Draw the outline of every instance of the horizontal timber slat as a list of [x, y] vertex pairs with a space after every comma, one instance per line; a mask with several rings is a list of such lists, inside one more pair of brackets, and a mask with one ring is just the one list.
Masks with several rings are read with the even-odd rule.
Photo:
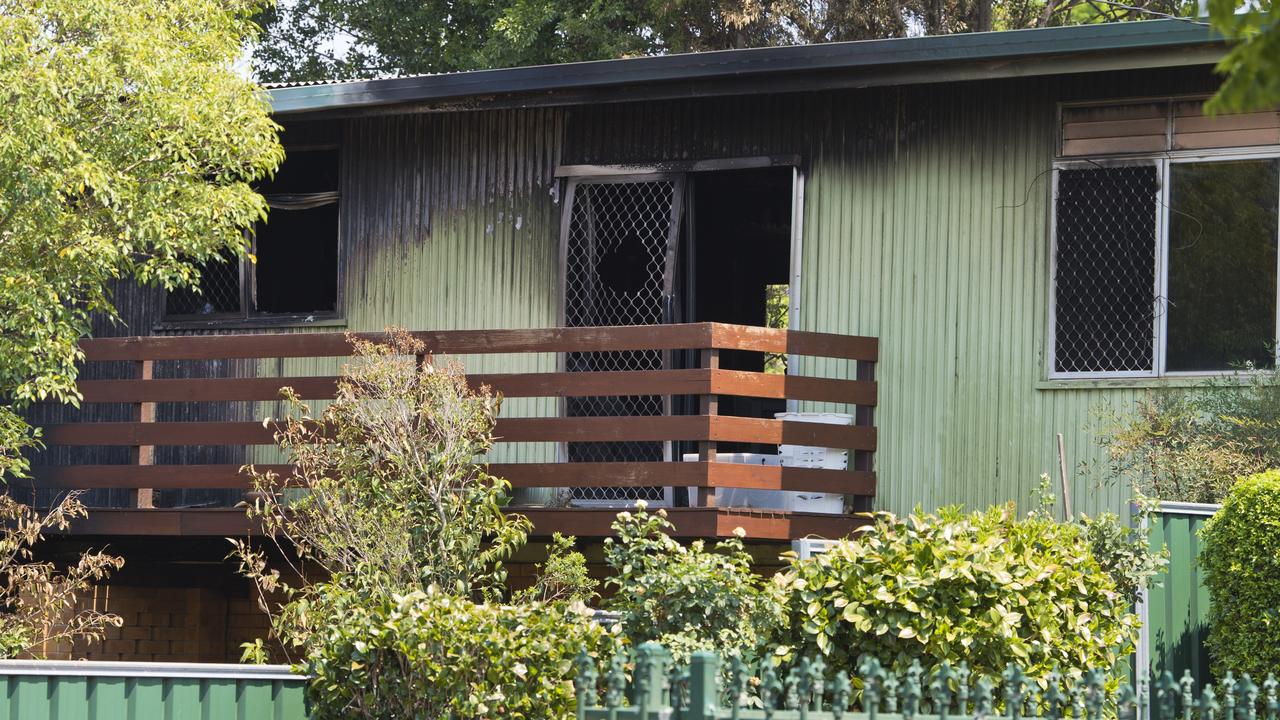
[[[491, 464], [490, 473], [509, 480], [513, 487], [648, 487], [652, 486], [723, 487], [747, 489], [837, 493], [869, 496], [875, 493], [875, 473], [866, 471], [833, 470], [704, 462], [673, 463], [665, 462], [619, 463], [525, 463]], [[84, 465], [65, 467], [33, 467], [36, 487], [56, 489], [131, 489], [140, 487], [166, 489], [249, 489], [252, 479], [237, 465]], [[254, 470], [284, 475], [292, 472], [291, 465], [257, 465]]]
[[[867, 405], [876, 404], [876, 387], [874, 383], [850, 380], [770, 374], [758, 372], [713, 369], [553, 373], [473, 374], [468, 379], [474, 387], [486, 385], [507, 397], [564, 397], [642, 395], [697, 395], [710, 393], [749, 397], [806, 400]], [[281, 388], [290, 387], [304, 400], [332, 399], [336, 393], [338, 379], [335, 375], [309, 377], [239, 378], [125, 379], [80, 381], [79, 386], [85, 403], [267, 401], [279, 399]]]
[[[664, 416], [642, 417], [605, 417], [500, 418], [497, 422], [494, 435], [498, 442], [600, 442], [623, 441], [707, 441], [810, 445], [855, 450], [875, 450], [876, 430], [872, 427], [834, 425], [727, 416]], [[48, 444], [69, 446], [262, 445], [273, 444], [274, 428], [259, 422], [103, 422], [55, 425], [44, 428], [44, 439]]]
[[[429, 354], [541, 353], [720, 348], [834, 357], [846, 359], [876, 361], [878, 352], [877, 338], [773, 329], [715, 323], [570, 328], [437, 331], [417, 331], [410, 333], [425, 344]], [[372, 341], [385, 338], [384, 333], [278, 333], [247, 335], [170, 336], [88, 339], [81, 342], [86, 361], [191, 360], [351, 356], [350, 336]]]
[[[249, 476], [241, 472], [241, 465], [215, 464], [191, 464], [187, 465], [152, 465], [148, 466], [118, 465], [36, 466], [31, 469], [38, 487], [60, 489], [126, 489], [141, 488], [182, 489], [248, 489], [252, 483]], [[292, 465], [258, 465], [254, 467], [258, 472], [293, 473]]]
[[[857, 517], [774, 511], [753, 511], [718, 508], [674, 508], [666, 510], [674, 528], [674, 535], [683, 538], [710, 537], [731, 537], [736, 528], [742, 528], [749, 540], [786, 540], [802, 537], [842, 538], [869, 521], [864, 517]], [[68, 533], [73, 535], [226, 537], [246, 535], [256, 529], [241, 509], [95, 509], [85, 518], [75, 520]], [[620, 508], [531, 508], [512, 511], [530, 518], [536, 536], [550, 536], [554, 531], [584, 537], [604, 537], [612, 534], [610, 527]]]

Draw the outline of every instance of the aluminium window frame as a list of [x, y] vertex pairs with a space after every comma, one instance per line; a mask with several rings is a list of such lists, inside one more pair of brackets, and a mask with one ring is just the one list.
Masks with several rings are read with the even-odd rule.
[[[1249, 147], [1162, 151], [1087, 158], [1060, 158], [1053, 162], [1049, 218], [1048, 335], [1046, 341], [1046, 380], [1092, 380], [1226, 377], [1239, 374], [1239, 370], [1167, 371], [1168, 278], [1170, 193], [1172, 164], [1216, 162], [1239, 160], [1280, 160], [1280, 146], [1253, 146]], [[1063, 170], [1088, 168], [1139, 166], [1154, 165], [1157, 173], [1155, 279], [1153, 303], [1158, 304], [1154, 313], [1152, 367], [1150, 371], [1062, 372], [1056, 370], [1057, 272], [1057, 218], [1059, 173]], [[1276, 317], [1272, 342], [1276, 344], [1276, 366], [1280, 368], [1280, 251], [1278, 249], [1276, 267]], [[1277, 222], [1277, 245], [1280, 249], [1280, 222]], [[1280, 207], [1280, 183], [1277, 184], [1277, 202]]]

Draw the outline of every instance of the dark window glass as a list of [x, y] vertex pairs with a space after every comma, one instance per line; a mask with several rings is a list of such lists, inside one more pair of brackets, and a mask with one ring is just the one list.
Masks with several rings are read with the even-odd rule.
[[338, 202], [333, 202], [316, 208], [304, 209], [271, 209], [266, 224], [260, 224], [257, 231], [257, 263], [252, 267], [255, 274], [255, 310], [261, 313], [296, 313], [331, 312], [337, 310], [338, 238]]
[[259, 185], [259, 190], [263, 195], [316, 193], [336, 191], [338, 187], [339, 157], [337, 149], [324, 149], [322, 150], [300, 150], [286, 151], [286, 156], [273, 178]]
[[1153, 366], [1155, 262], [1158, 181], [1155, 166], [1074, 168], [1059, 172], [1056, 209], [1055, 340], [1055, 370], [1064, 373], [1151, 371]]
[[1167, 369], [1173, 371], [1229, 370], [1251, 364], [1256, 367], [1273, 367], [1276, 324], [1277, 199], [1280, 188], [1280, 160], [1248, 160], [1238, 161], [1170, 164], [1169, 257], [1167, 340]]

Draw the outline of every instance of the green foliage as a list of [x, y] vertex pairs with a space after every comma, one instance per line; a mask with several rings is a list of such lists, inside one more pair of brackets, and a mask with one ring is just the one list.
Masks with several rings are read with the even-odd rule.
[[[331, 575], [357, 575], [397, 593], [436, 585], [456, 595], [498, 596], [506, 577], [501, 562], [524, 543], [530, 526], [526, 518], [504, 514], [509, 488], [505, 481], [490, 475], [478, 460], [489, 450], [500, 399], [484, 388], [471, 390], [459, 366], [415, 361], [426, 349], [405, 331], [391, 330], [386, 345], [352, 339], [356, 355], [341, 377], [336, 397], [316, 420], [291, 391], [285, 391], [291, 414], [276, 424], [278, 444], [289, 454], [295, 470], [288, 478], [271, 473], [254, 474], [258, 498], [249, 512], [290, 555]], [[250, 559], [248, 567], [261, 566], [260, 559]], [[246, 557], [254, 552], [242, 543]]]
[[1241, 112], [1271, 109], [1280, 102], [1280, 24], [1280, 12], [1272, 0], [1258, 0], [1245, 4], [1246, 11], [1240, 13], [1238, 0], [1209, 0], [1208, 5], [1210, 19], [1213, 29], [1233, 42], [1231, 50], [1219, 63], [1216, 70], [1228, 76], [1222, 86], [1206, 105], [1208, 112]]
[[685, 546], [668, 536], [672, 526], [663, 510], [651, 515], [640, 502], [636, 512], [621, 512], [612, 526], [616, 537], [605, 539], [606, 562], [615, 574], [605, 582], [617, 591], [606, 600], [605, 607], [620, 613], [622, 634], [633, 647], [652, 640], [665, 645], [678, 661], [685, 661], [693, 651], [714, 649], [727, 654], [736, 654], [749, 661], [756, 658], [765, 641], [784, 621], [778, 586], [765, 581], [751, 570], [751, 559], [739, 537], [718, 542], [710, 551], [701, 540]]
[[1111, 577], [1119, 593], [1133, 604], [1140, 599], [1142, 591], [1150, 586], [1152, 578], [1164, 571], [1167, 565], [1167, 550], [1155, 551], [1151, 549], [1150, 534], [1139, 525], [1125, 526], [1114, 513], [1105, 512], [1095, 518], [1083, 515], [1078, 519], [1093, 555], [1099, 564]]
[[547, 560], [538, 566], [538, 576], [534, 585], [517, 594], [516, 600], [521, 601], [586, 603], [595, 597], [597, 585], [596, 581], [589, 577], [585, 557], [574, 549], [575, 538], [564, 536], [558, 532], [553, 534], [552, 541], [547, 549], [548, 555]]
[[322, 616], [306, 670], [316, 676], [309, 689], [315, 718], [414, 718], [552, 720], [573, 717], [575, 657], [580, 650], [595, 650], [603, 635], [586, 612], [565, 606], [534, 603], [507, 606], [478, 604], [431, 589], [371, 601], [365, 596], [347, 593], [336, 585], [323, 595], [326, 605], [307, 609]]
[[1133, 415], [1121, 415], [1112, 411], [1104, 416], [1101, 441], [1108, 449], [1109, 460], [1106, 469], [1086, 468], [1106, 482], [1122, 482], [1137, 489], [1143, 495], [1166, 501], [1220, 503], [1237, 479], [1280, 466], [1280, 378], [1276, 371], [1258, 371], [1210, 381], [1201, 386], [1184, 390], [1153, 393], [1140, 400]]
[[89, 330], [91, 313], [114, 317], [110, 286], [119, 280], [173, 287], [195, 282], [197, 263], [225, 251], [243, 252], [247, 246], [243, 230], [265, 215], [266, 204], [249, 185], [273, 171], [283, 157], [265, 95], [233, 69], [244, 41], [256, 32], [249, 18], [259, 3], [251, 0], [0, 0], [0, 104], [4, 109], [0, 132], [0, 317], [0, 472], [15, 476], [27, 470], [19, 452], [33, 443], [31, 431], [15, 412], [29, 402], [48, 399], [76, 403], [77, 343]]
[[266, 38], [255, 50], [256, 69], [263, 80], [312, 80], [442, 72], [674, 53], [898, 37], [916, 33], [937, 34], [1150, 18], [1149, 13], [1178, 13], [1193, 5], [1185, 0], [1133, 0], [1125, 5], [1088, 3], [1081, 0], [922, 0], [836, 0], [820, 3], [792, 0], [497, 0], [294, 0], [266, 10], [261, 16]]
[[1095, 558], [1082, 527], [1033, 512], [1020, 519], [1011, 505], [969, 514], [947, 507], [934, 514], [917, 513], [904, 518], [881, 513], [862, 533], [813, 558], [794, 562], [783, 578], [791, 617], [791, 645], [781, 650], [796, 655], [823, 654], [831, 667], [854, 671], [859, 657], [865, 653], [901, 673], [916, 659], [928, 668], [943, 661], [967, 662], [974, 675], [996, 681], [1009, 662], [1019, 663], [1031, 677], [1044, 677], [1056, 666], [1067, 677], [1078, 678], [1089, 668], [1111, 668], [1133, 648], [1139, 624], [1127, 598]]
[[1280, 645], [1276, 641], [1280, 628], [1280, 529], [1280, 471], [1275, 470], [1241, 479], [1232, 489], [1218, 512], [1201, 529], [1202, 548], [1198, 559], [1211, 600], [1207, 645], [1215, 674], [1248, 672], [1254, 677], [1264, 677], [1280, 663]]
[[66, 495], [48, 511], [39, 512], [5, 494], [0, 494], [0, 658], [10, 658], [25, 654], [39, 656], [51, 645], [79, 640], [97, 641], [102, 639], [108, 627], [121, 627], [121, 616], [80, 607], [77, 599], [89, 593], [95, 584], [123, 566], [123, 559], [98, 551], [86, 551], [74, 562], [61, 567], [45, 560], [36, 560], [34, 549], [47, 532], [66, 533], [72, 521], [87, 515], [75, 492]]
[[[316, 419], [292, 392], [285, 392], [291, 413], [276, 424], [278, 444], [289, 453], [295, 469], [289, 477], [255, 473], [257, 499], [248, 514], [262, 524], [288, 566], [275, 568], [262, 547], [243, 540], [235, 545], [242, 572], [257, 581], [263, 605], [273, 612], [273, 632], [287, 654], [315, 676], [310, 688], [317, 718], [557, 718], [571, 715], [573, 658], [582, 647], [594, 648], [602, 632], [591, 623], [581, 602], [594, 588], [571, 538], [555, 537], [539, 583], [510, 606], [501, 604], [506, 578], [502, 562], [527, 541], [528, 519], [504, 513], [509, 484], [488, 474], [481, 460], [490, 447], [500, 400], [486, 388], [472, 389], [457, 364], [436, 363], [410, 334], [389, 329], [385, 344], [352, 340], [356, 354], [341, 376], [336, 397]], [[245, 661], [260, 662], [270, 655], [264, 642], [242, 645]]]

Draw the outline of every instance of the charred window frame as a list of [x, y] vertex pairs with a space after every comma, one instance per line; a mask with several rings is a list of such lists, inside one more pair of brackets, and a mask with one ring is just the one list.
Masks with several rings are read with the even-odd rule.
[[[1202, 377], [1276, 366], [1280, 334], [1280, 219], [1280, 146], [1212, 150], [1171, 150], [1142, 156], [1062, 160], [1054, 164], [1050, 222], [1050, 277], [1047, 352], [1049, 380], [1182, 377]], [[1198, 170], [1227, 171], [1232, 164], [1247, 167], [1262, 182], [1251, 185], [1253, 192], [1225, 193], [1217, 208], [1240, 203], [1255, 216], [1249, 241], [1253, 243], [1252, 262], [1236, 261], [1235, 268], [1250, 268], [1249, 277], [1234, 275], [1231, 265], [1217, 264], [1217, 286], [1188, 283], [1185, 278], [1211, 272], [1187, 271], [1189, 239], [1214, 241], [1245, 236], [1226, 212], [1217, 220], [1201, 206], [1192, 213], [1180, 193], [1194, 186], [1190, 180]], [[1188, 351], [1187, 335], [1214, 326], [1213, 312], [1191, 312], [1199, 301], [1205, 309], [1219, 305], [1230, 292], [1247, 293], [1253, 302], [1244, 316], [1224, 314], [1219, 306], [1217, 316], [1259, 335], [1244, 351], [1239, 336], [1219, 345], [1219, 358], [1207, 358]], [[1124, 245], [1126, 233], [1116, 228], [1146, 227], [1150, 230], [1150, 249], [1131, 247], [1117, 254], [1116, 245]], [[1094, 204], [1082, 203], [1079, 191], [1085, 177], [1094, 179]], [[1092, 271], [1081, 269], [1090, 250], [1106, 247]], [[1090, 223], [1103, 231], [1081, 241], [1081, 227]], [[1133, 290], [1144, 285], [1151, 288], [1141, 307]], [[1092, 281], [1103, 284], [1090, 298], [1080, 292]], [[1244, 365], [1226, 364], [1224, 353], [1237, 355]], [[1146, 340], [1139, 363], [1133, 347]], [[1119, 330], [1105, 326], [1118, 320], [1124, 324]], [[1188, 286], [1202, 294], [1187, 299]], [[1116, 188], [1122, 180], [1129, 183], [1128, 191]], [[1188, 315], [1204, 324], [1198, 331]], [[1137, 199], [1150, 190], [1149, 203]]]
[[341, 324], [342, 298], [342, 257], [340, 177], [341, 155], [337, 143], [323, 143], [287, 147], [286, 158], [275, 176], [258, 187], [269, 207], [268, 218], [246, 231], [251, 257], [209, 262], [201, 266], [201, 292], [185, 289], [164, 293], [161, 328], [258, 326], [304, 324]]

